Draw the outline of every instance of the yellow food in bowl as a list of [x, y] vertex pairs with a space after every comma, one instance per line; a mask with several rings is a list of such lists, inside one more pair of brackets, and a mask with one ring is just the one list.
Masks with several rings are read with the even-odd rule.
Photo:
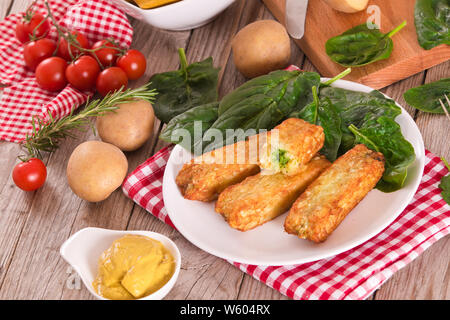
[[111, 247], [104, 251], [99, 260], [98, 274], [92, 285], [98, 294], [108, 299], [115, 300], [130, 300], [142, 298], [156, 291], [166, 284], [173, 275], [175, 268], [175, 263], [172, 254], [158, 241], [145, 236], [137, 235], [126, 235], [112, 242]]
[[145, 9], [149, 9], [161, 6], [172, 3], [180, 1], [181, 0], [134, 0], [134, 1], [140, 8]]

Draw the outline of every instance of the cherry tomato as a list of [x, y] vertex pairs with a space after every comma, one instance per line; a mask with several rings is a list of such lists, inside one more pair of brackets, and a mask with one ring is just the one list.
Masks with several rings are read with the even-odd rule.
[[[97, 41], [92, 47], [92, 49], [102, 48], [92, 52], [93, 57], [94, 56], [98, 56], [97, 57], [102, 65], [103, 69], [114, 65], [116, 62], [119, 52], [120, 52], [114, 44], [107, 40], [100, 40], [102, 41]], [[104, 46], [104, 48], [100, 47]]]
[[68, 65], [65, 71], [65, 75], [68, 82], [74, 87], [79, 90], [83, 91], [95, 88], [96, 82], [97, 77], [101, 70], [97, 62], [93, 57], [89, 56], [81, 56], [80, 58], [73, 62]]
[[130, 49], [122, 56], [118, 58], [116, 65], [124, 70], [127, 75], [128, 79], [135, 80], [141, 77], [145, 73], [146, 67], [146, 59], [144, 55], [139, 51], [134, 49]]
[[[36, 38], [40, 38], [47, 34], [49, 30], [49, 23], [42, 14], [35, 12], [27, 12], [20, 21], [16, 24], [16, 36], [18, 40], [22, 43], [26, 43], [26, 42], [30, 41], [30, 37], [33, 36], [34, 31]], [[44, 23], [42, 21], [45, 19]]]
[[113, 92], [120, 89], [120, 88], [124, 89], [128, 86], [128, 81], [126, 73], [122, 69], [118, 67], [111, 67], [102, 71], [97, 78], [96, 85], [97, 91], [103, 96], [110, 92]]
[[52, 56], [56, 49], [56, 42], [52, 40], [47, 38], [43, 38], [35, 41], [31, 41], [25, 44], [23, 53], [24, 55], [24, 59], [26, 66], [30, 69], [34, 71], [39, 63], [45, 59]]
[[36, 158], [32, 158], [25, 162], [21, 162], [16, 165], [13, 170], [12, 175], [13, 180], [16, 185], [21, 189], [25, 191], [32, 191], [37, 189], [41, 187], [44, 183], [46, 179], [47, 173], [46, 167], [44, 163], [40, 159]]
[[[72, 56], [72, 58], [69, 52], [69, 48], [67, 40], [61, 36], [57, 55], [68, 61], [70, 61], [78, 55], [80, 54], [80, 50], [77, 48], [72, 44], [70, 45], [70, 49]], [[67, 36], [78, 42], [77, 45], [83, 48], [88, 48], [89, 44], [88, 40], [85, 35], [78, 31], [72, 31]]]
[[60, 91], [66, 86], [67, 82], [65, 75], [65, 71], [67, 66], [67, 61], [60, 57], [51, 57], [44, 60], [37, 66], [36, 71], [36, 80], [40, 87], [47, 90], [52, 91]]

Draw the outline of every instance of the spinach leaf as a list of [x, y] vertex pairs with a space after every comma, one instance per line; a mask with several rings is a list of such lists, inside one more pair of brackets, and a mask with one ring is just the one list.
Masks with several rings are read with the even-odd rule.
[[[208, 137], [213, 129], [222, 133], [224, 138], [227, 129], [239, 129], [246, 130], [251, 129], [256, 130], [265, 129], [269, 130], [276, 126], [292, 112], [294, 108], [302, 108], [313, 100], [312, 93], [312, 86], [320, 86], [320, 76], [314, 72], [289, 71], [279, 70], [250, 80], [223, 98], [219, 106], [219, 115], [217, 120], [210, 128], [211, 132], [205, 132]], [[208, 149], [212, 149], [223, 145], [223, 143], [228, 144], [241, 139], [243, 137], [233, 136], [224, 141], [214, 141], [208, 145]]]
[[357, 67], [362, 66], [381, 60], [389, 58], [393, 49], [393, 42], [391, 38], [392, 36], [406, 26], [406, 20], [403, 23], [389, 33], [385, 34], [381, 33], [379, 29], [376, 25], [372, 24], [370, 29], [367, 23], [362, 24], [351, 29], [338, 36], [329, 39], [326, 43], [326, 51], [329, 57], [335, 62], [346, 67]]
[[415, 23], [417, 35], [419, 43], [424, 49], [429, 50], [441, 44], [445, 44], [450, 45], [450, 0], [417, 0], [415, 6]]
[[171, 119], [160, 135], [160, 139], [172, 143], [179, 144], [187, 150], [197, 155], [201, 155], [201, 150], [197, 150], [195, 147], [202, 138], [205, 131], [211, 127], [211, 126], [216, 120], [218, 116], [218, 102], [211, 103], [191, 108], [183, 113]]
[[[332, 162], [337, 159], [337, 157], [342, 138], [341, 123], [341, 118], [335, 106], [331, 103], [330, 99], [326, 97], [320, 100], [317, 97], [314, 101], [300, 111], [295, 111], [289, 115], [291, 117], [300, 118], [310, 123], [320, 125], [324, 130], [325, 139], [323, 148], [319, 152], [324, 155]], [[313, 93], [315, 97], [316, 95], [315, 91], [313, 86]]]
[[333, 87], [321, 87], [318, 104], [317, 99], [302, 110], [291, 113], [292, 116], [301, 118], [311, 123], [319, 124], [324, 128], [325, 140], [324, 147], [320, 152], [332, 161], [352, 148], [359, 143], [363, 143], [374, 150], [381, 152], [386, 158], [385, 173], [376, 187], [382, 191], [391, 192], [399, 189], [403, 186], [407, 173], [407, 169], [415, 159], [415, 154], [412, 146], [403, 136], [399, 126], [394, 120], [401, 112], [401, 108], [397, 106], [395, 102], [377, 91], [373, 91], [369, 93], [359, 92]]
[[179, 49], [179, 53], [181, 65], [180, 69], [175, 71], [171, 71], [153, 75], [150, 80], [150, 89], [156, 89], [158, 94], [153, 105], [156, 116], [163, 122], [167, 123], [174, 117], [196, 106], [212, 102], [217, 101], [218, 97], [217, 86], [219, 69], [213, 67], [213, 62], [211, 58], [188, 65], [185, 54], [183, 49]]
[[377, 188], [384, 192], [393, 192], [403, 187], [407, 174], [407, 168], [415, 161], [415, 154], [413, 146], [402, 136], [400, 125], [390, 118], [385, 116], [378, 117], [378, 118], [368, 115], [365, 120], [365, 123], [359, 128], [353, 125], [349, 125], [349, 129], [355, 136], [355, 144], [362, 143], [373, 150], [380, 152], [385, 156], [385, 171], [382, 178], [377, 184]]
[[438, 101], [441, 99], [445, 99], [444, 94], [450, 95], [450, 78], [446, 78], [438, 81], [427, 84], [414, 88], [407, 90], [404, 94], [404, 98], [407, 103], [413, 107], [422, 111], [432, 113], [439, 113], [441, 114], [445, 112], [442, 107], [441, 103]]
[[[446, 175], [447, 176], [442, 177], [440, 182], [439, 187], [442, 191], [441, 193], [444, 200], [449, 204], [450, 204], [450, 174]], [[450, 166], [446, 159], [442, 158], [441, 159], [447, 168], [448, 171], [450, 171]]]

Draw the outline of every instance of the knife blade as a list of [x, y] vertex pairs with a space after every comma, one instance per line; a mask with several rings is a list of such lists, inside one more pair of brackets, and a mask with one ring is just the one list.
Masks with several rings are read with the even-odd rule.
[[306, 15], [308, 4], [308, 0], [286, 0], [286, 25], [288, 32], [292, 37], [296, 39], [300, 39], [304, 36]]

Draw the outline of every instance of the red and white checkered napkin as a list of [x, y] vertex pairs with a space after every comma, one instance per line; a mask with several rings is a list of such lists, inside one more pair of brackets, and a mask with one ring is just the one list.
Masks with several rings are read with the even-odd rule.
[[[34, 73], [26, 68], [23, 58], [23, 45], [15, 38], [15, 26], [23, 14], [19, 13], [10, 15], [0, 23], [0, 82], [4, 87], [0, 101], [0, 140], [16, 142], [23, 140], [28, 132], [32, 129], [31, 122], [34, 115], [45, 119], [49, 110], [54, 117], [61, 117], [69, 114], [72, 109], [77, 107], [87, 100], [89, 93], [82, 93], [69, 85], [58, 94], [41, 89], [36, 83]], [[125, 14], [112, 5], [110, 1], [102, 0], [49, 0], [49, 4], [56, 19], [63, 26], [70, 30], [78, 30], [86, 35], [91, 45], [96, 41], [112, 37], [116, 39], [125, 49], [131, 45], [133, 30]], [[43, 1], [38, 1], [35, 6], [36, 10], [45, 15], [46, 11]], [[49, 38], [56, 40], [58, 35], [53, 27], [49, 34]]]
[[[438, 187], [440, 180], [449, 171], [438, 157], [427, 151], [424, 174], [417, 192], [412, 201], [398, 218], [381, 233], [357, 247], [330, 258], [304, 264], [272, 267], [240, 264], [229, 261], [237, 267], [285, 295], [295, 299], [365, 299], [397, 271], [412, 261], [436, 241], [450, 233], [450, 206], [443, 200]], [[165, 166], [173, 147], [169, 146], [161, 150], [138, 167], [126, 179], [123, 185], [124, 193], [145, 209], [169, 225], [173, 226], [164, 207], [162, 192], [162, 183]]]

